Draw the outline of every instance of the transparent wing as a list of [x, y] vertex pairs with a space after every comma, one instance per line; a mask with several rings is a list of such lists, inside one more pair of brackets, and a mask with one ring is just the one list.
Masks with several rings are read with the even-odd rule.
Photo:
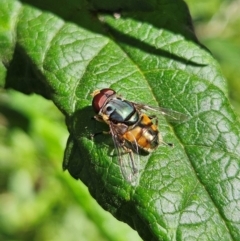
[[134, 186], [137, 182], [139, 175], [139, 167], [140, 159], [138, 154], [139, 152], [137, 142], [130, 144], [128, 143], [116, 132], [114, 124], [110, 123], [110, 130], [114, 144], [118, 160], [121, 170], [123, 177]]
[[189, 116], [180, 112], [175, 111], [170, 109], [160, 107], [156, 107], [142, 104], [137, 103], [133, 103], [137, 109], [141, 111], [142, 110], [146, 111], [155, 112], [160, 114], [166, 117], [166, 119], [170, 122], [180, 122], [180, 123], [185, 121], [189, 119]]

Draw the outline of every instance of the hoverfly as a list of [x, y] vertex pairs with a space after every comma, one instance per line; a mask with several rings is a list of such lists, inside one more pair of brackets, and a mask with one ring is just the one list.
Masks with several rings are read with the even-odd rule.
[[[124, 99], [116, 93], [113, 89], [105, 88], [106, 89], [96, 90], [92, 93], [93, 98], [92, 102], [92, 106], [96, 114], [94, 118], [99, 121], [104, 122], [109, 125], [110, 131], [108, 132], [112, 137], [117, 154], [122, 174], [126, 180], [132, 183], [136, 181], [139, 173], [138, 165], [139, 161], [139, 152], [142, 150], [148, 153], [154, 150], [161, 144], [172, 146], [172, 144], [164, 142], [158, 129], [156, 116], [148, 116], [145, 112], [147, 111], [156, 112], [166, 116], [174, 121], [182, 121], [187, 119], [187, 116], [182, 113], [158, 107], [153, 107], [142, 104], [132, 102]], [[155, 118], [155, 123], [153, 122]]]

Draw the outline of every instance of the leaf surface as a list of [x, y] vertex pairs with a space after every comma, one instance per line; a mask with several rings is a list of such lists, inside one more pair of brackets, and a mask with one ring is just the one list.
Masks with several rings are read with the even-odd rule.
[[[81, 179], [88, 187], [94, 198], [117, 218], [127, 223], [138, 231], [144, 240], [240, 240], [240, 197], [239, 162], [240, 158], [239, 123], [228, 101], [226, 84], [218, 65], [207, 49], [200, 45], [194, 34], [188, 10], [183, 1], [151, 1], [142, 5], [132, 0], [119, 11], [119, 6], [115, 6], [113, 2], [108, 6], [107, 2], [97, 3], [77, 2], [53, 1], [47, 4], [31, 1], [27, 4], [16, 1], [2, 0], [0, 4], [2, 22], [6, 23], [0, 33], [1, 41], [0, 45], [2, 62], [1, 69], [1, 84], [7, 88], [14, 88], [25, 93], [38, 93], [52, 100], [64, 114], [70, 134], [65, 154], [64, 166], [74, 178]], [[163, 145], [154, 152], [141, 158], [141, 169], [139, 183], [134, 187], [122, 177], [119, 165], [113, 151], [114, 147], [110, 136], [98, 136], [93, 140], [90, 134], [109, 129], [106, 125], [90, 120], [94, 114], [91, 105], [91, 93], [95, 90], [110, 87], [129, 100], [167, 108], [187, 114], [190, 118], [186, 122], [170, 125], [163, 117], [159, 116], [159, 129], [165, 142], [174, 143], [173, 149]]]

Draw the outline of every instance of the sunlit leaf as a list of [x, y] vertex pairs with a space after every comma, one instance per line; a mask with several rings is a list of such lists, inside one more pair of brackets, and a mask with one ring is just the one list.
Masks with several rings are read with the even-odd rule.
[[[84, 182], [88, 187], [93, 197], [106, 209], [119, 219], [136, 229], [144, 240], [240, 240], [240, 227], [239, 162], [240, 158], [239, 123], [228, 101], [226, 83], [216, 62], [207, 49], [198, 42], [193, 30], [188, 10], [183, 1], [132, 1], [121, 7], [112, 3], [96, 3], [79, 2], [52, 1], [47, 5], [28, 0], [28, 5], [16, 1], [2, 0], [0, 7], [4, 6], [2, 17], [6, 16], [8, 27], [1, 33], [1, 40], [6, 33], [15, 38], [8, 38], [0, 47], [8, 46], [9, 51], [4, 58], [3, 73], [7, 73], [5, 87], [17, 89], [25, 93], [38, 93], [52, 100], [64, 114], [70, 135], [65, 154], [64, 166], [72, 176]], [[116, 156], [113, 151], [114, 147], [110, 136], [102, 136], [92, 139], [92, 134], [102, 130], [108, 130], [107, 126], [91, 119], [94, 114], [91, 107], [91, 92], [100, 88], [110, 87], [129, 100], [159, 106], [181, 112], [189, 116], [188, 121], [171, 126], [162, 116], [159, 120], [159, 128], [165, 141], [175, 144], [173, 149], [163, 145], [151, 154], [141, 156], [141, 169], [139, 183], [134, 187], [122, 177]], [[15, 18], [10, 18], [11, 10], [15, 12]]]

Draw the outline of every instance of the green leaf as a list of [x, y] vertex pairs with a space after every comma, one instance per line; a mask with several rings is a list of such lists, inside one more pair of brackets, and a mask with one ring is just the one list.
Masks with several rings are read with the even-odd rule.
[[[116, 217], [136, 229], [144, 240], [240, 240], [240, 224], [239, 162], [240, 158], [239, 123], [228, 101], [226, 83], [216, 62], [208, 50], [199, 44], [193, 31], [188, 10], [183, 1], [131, 1], [125, 5], [116, 5], [112, 2], [91, 2], [91, 6], [85, 1], [53, 1], [47, 4], [36, 1], [28, 1], [28, 5], [12, 0], [1, 0], [0, 5], [2, 19], [0, 21], [5, 23], [6, 29], [1, 29], [0, 38], [0, 49], [5, 51], [2, 57], [1, 77], [7, 72], [5, 88], [13, 88], [26, 93], [38, 93], [52, 100], [65, 115], [70, 135], [65, 154], [64, 167], [74, 177], [83, 181], [88, 187], [92, 195], [102, 206]], [[189, 121], [170, 126], [162, 116], [159, 120], [159, 128], [165, 142], [174, 143], [173, 149], [163, 145], [154, 152], [141, 158], [141, 170], [139, 182], [135, 187], [122, 177], [117, 157], [113, 154], [113, 144], [110, 136], [100, 136], [92, 140], [91, 134], [103, 130], [109, 130], [105, 124], [94, 122], [91, 118], [94, 114], [91, 107], [91, 93], [96, 89], [111, 87], [129, 100], [172, 109], [189, 115]]]

